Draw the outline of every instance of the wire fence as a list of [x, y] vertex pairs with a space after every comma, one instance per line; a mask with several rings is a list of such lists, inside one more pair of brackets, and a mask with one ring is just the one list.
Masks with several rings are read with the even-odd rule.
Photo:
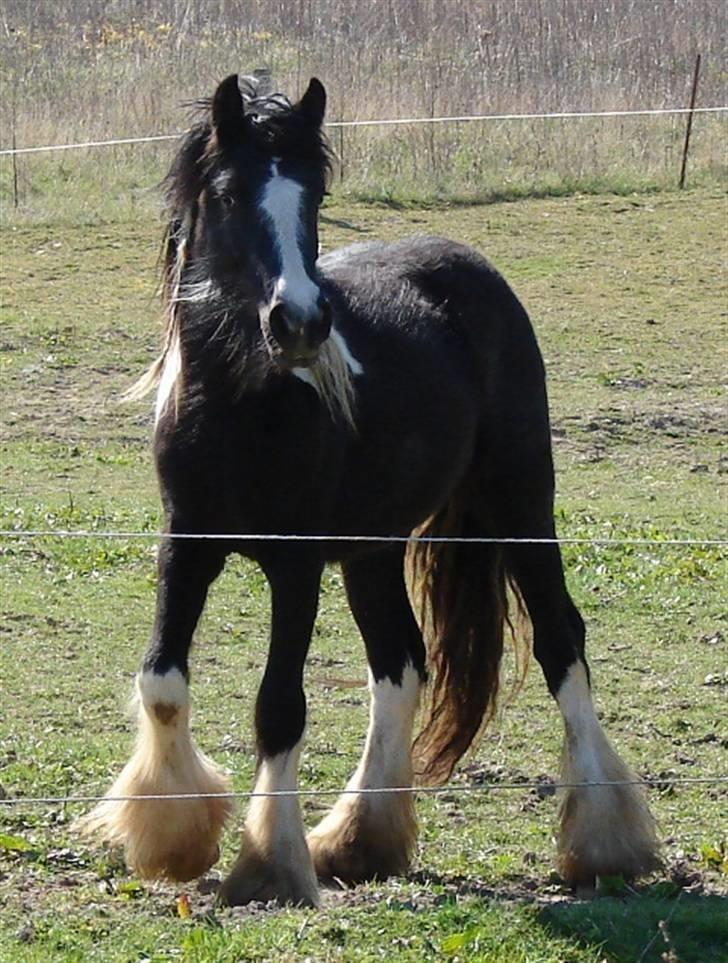
[[[111, 802], [200, 799], [244, 799], [290, 797], [303, 798], [329, 797], [343, 795], [383, 795], [402, 794], [425, 795], [467, 794], [486, 792], [535, 790], [545, 795], [567, 789], [627, 786], [640, 786], [661, 789], [677, 786], [703, 786], [728, 785], [728, 775], [712, 775], [685, 777], [670, 774], [661, 776], [624, 780], [591, 780], [587, 782], [552, 782], [541, 780], [522, 780], [511, 782], [479, 782], [475, 784], [449, 783], [443, 786], [431, 787], [426, 786], [341, 789], [314, 788], [263, 792], [253, 790], [216, 793], [189, 793], [114, 795], [75, 794], [0, 798], [0, 806], [92, 804], [104, 801]], [[584, 544], [608, 546], [701, 546], [727, 546], [728, 539], [544, 538], [487, 538], [483, 537], [336, 535], [238, 533], [160, 533], [144, 531], [48, 530], [0, 530], [0, 539], [31, 539], [47, 537], [66, 538], [158, 539], [213, 539], [251, 541], [269, 540], [287, 542], [383, 542], [406, 543], [413, 542], [505, 544]]]
[[[560, 794], [569, 789], [590, 789], [633, 786], [656, 790], [659, 794], [672, 792], [675, 787], [711, 787], [720, 793], [728, 793], [728, 774], [709, 774], [698, 776], [681, 776], [670, 772], [655, 776], [620, 780], [559, 781], [546, 778], [505, 781], [451, 782], [441, 786], [398, 786], [367, 788], [325, 788], [317, 787], [272, 791], [247, 790], [199, 793], [104, 794], [78, 793], [19, 796], [6, 795], [0, 799], [0, 813], [35, 806], [67, 807], [102, 803], [161, 802], [209, 799], [244, 800], [263, 798], [329, 799], [341, 796], [383, 796], [404, 795], [446, 798], [450, 801], [457, 797], [504, 792], [537, 793], [541, 799]], [[633, 539], [567, 538], [563, 539], [463, 538], [408, 536], [352, 536], [228, 533], [176, 533], [45, 530], [0, 530], [0, 538], [27, 539], [48, 537], [67, 538], [132, 538], [155, 539], [159, 538], [300, 541], [451, 542], [553, 544], [576, 544], [650, 546], [726, 546], [727, 539]], [[704, 828], [698, 833], [686, 834], [681, 820], [681, 829], [665, 837], [684, 846], [706, 840]]]
[[91, 538], [161, 540], [207, 540], [261, 542], [259, 541], [328, 543], [461, 544], [553, 545], [589, 545], [609, 547], [627, 546], [636, 547], [728, 547], [728, 539], [714, 538], [621, 538], [599, 537], [506, 537], [460, 536], [391, 535], [276, 533], [216, 533], [80, 530], [52, 529], [6, 529], [0, 531], [0, 539], [36, 539], [45, 537], [67, 539], [87, 539]]
[[[114, 795], [75, 794], [0, 798], [0, 807], [16, 806], [89, 804], [103, 801], [116, 802], [199, 799], [244, 799], [285, 797], [314, 798], [344, 795], [385, 795], [402, 794], [425, 795], [467, 794], [486, 792], [534, 790], [546, 794], [572, 788], [639, 786], [659, 788], [678, 786], [705, 786], [728, 785], [728, 775], [713, 775], [686, 777], [669, 775], [628, 780], [595, 780], [587, 782], [550, 782], [541, 780], [505, 782], [480, 782], [476, 785], [452, 783], [436, 787], [421, 786], [344, 789], [317, 788], [261, 792], [253, 790], [217, 793], [190, 793]], [[41, 530], [0, 530], [0, 538], [9, 539], [61, 538], [162, 539], [208, 539], [293, 542], [383, 542], [406, 543], [413, 542], [505, 544], [586, 544], [608, 546], [701, 546], [727, 546], [728, 539], [542, 538], [505, 538], [422, 536], [330, 535], [239, 533], [162, 533], [143, 531]]]
[[[2, 808], [41, 805], [79, 805], [109, 801], [118, 802], [199, 799], [243, 799], [289, 797], [304, 798], [333, 797], [343, 795], [381, 795], [404, 794], [435, 796], [474, 794], [503, 791], [536, 791], [545, 795], [567, 789], [627, 786], [642, 786], [658, 789], [675, 786], [728, 786], [728, 775], [710, 775], [686, 777], [668, 775], [634, 780], [574, 782], [522, 781], [507, 782], [449, 783], [443, 786], [390, 787], [349, 789], [307, 788], [272, 792], [246, 791], [128, 795], [122, 796], [83, 794], [25, 796], [6, 796], [0, 799]], [[587, 545], [607, 547], [726, 547], [727, 538], [495, 537], [462, 537], [407, 535], [272, 533], [253, 533], [114, 531], [51, 529], [0, 529], [0, 539], [12, 540], [52, 538], [67, 539], [189, 540], [258, 541], [330, 543], [442, 543], [564, 545]], [[650, 109], [601, 111], [572, 111], [481, 115], [464, 115], [342, 121], [327, 122], [328, 129], [483, 122], [545, 120], [567, 120], [583, 118], [621, 118], [699, 113], [718, 114], [728, 112], [728, 106], [711, 106], [698, 108], [675, 107]], [[0, 149], [0, 156], [13, 156], [169, 141], [177, 139], [182, 132], [59, 144]]]
[[345, 795], [389, 795], [418, 794], [428, 795], [465, 794], [495, 791], [514, 791], [534, 789], [551, 792], [567, 789], [627, 786], [648, 786], [659, 787], [682, 785], [728, 784], [728, 775], [698, 777], [666, 777], [650, 779], [618, 780], [598, 780], [586, 782], [567, 782], [549, 783], [541, 781], [502, 783], [479, 783], [475, 785], [451, 784], [434, 787], [423, 786], [401, 787], [322, 789], [318, 788], [274, 791], [235, 791], [212, 793], [189, 793], [110, 795], [82, 795], [19, 797], [0, 799], [0, 805], [28, 805], [85, 804], [106, 801], [113, 802], [209, 799], [228, 799], [326, 797]]
[[[696, 108], [674, 107], [603, 111], [579, 111], [462, 115], [341, 121], [326, 122], [326, 127], [330, 129], [340, 129], [370, 127], [433, 125], [451, 123], [488, 122], [546, 119], [610, 118], [671, 115], [724, 113], [728, 111], [727, 106], [711, 106]], [[0, 156], [13, 156], [36, 153], [128, 145], [174, 140], [183, 135], [181, 131], [176, 133], [151, 135], [39, 146], [5, 148], [0, 151]]]
[[102, 802], [162, 801], [167, 800], [278, 798], [328, 797], [346, 795], [378, 796], [383, 795], [431, 795], [464, 794], [498, 791], [521, 791], [534, 789], [548, 795], [566, 789], [642, 786], [661, 788], [679, 785], [705, 785], [728, 784], [728, 774], [715, 776], [689, 777], [669, 776], [627, 780], [592, 780], [584, 782], [567, 782], [521, 781], [508, 783], [500, 782], [480, 782], [475, 785], [451, 783], [441, 786], [426, 786], [326, 789], [319, 788], [271, 791], [235, 791], [200, 793], [172, 793], [85, 795], [10, 797], [0, 799], [0, 806], [88, 804]]

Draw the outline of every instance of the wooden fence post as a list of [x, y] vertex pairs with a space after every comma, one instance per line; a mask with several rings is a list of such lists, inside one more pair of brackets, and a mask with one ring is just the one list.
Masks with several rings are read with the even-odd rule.
[[343, 183], [345, 172], [344, 140], [344, 129], [342, 125], [339, 128], [339, 178], [341, 183]]
[[696, 59], [688, 114], [680, 177], [679, 182], [679, 187], [682, 191], [685, 183], [687, 159], [692, 127], [699, 75], [701, 60], [701, 54], [697, 53]]

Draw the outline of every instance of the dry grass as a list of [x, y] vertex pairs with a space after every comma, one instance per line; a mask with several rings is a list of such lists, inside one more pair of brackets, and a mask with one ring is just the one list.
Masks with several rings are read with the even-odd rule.
[[[454, 114], [660, 107], [686, 104], [696, 50], [704, 54], [699, 103], [725, 104], [726, 79], [721, 50], [726, 17], [722, 0], [551, 0], [442, 3], [438, 0], [204, 0], [114, 0], [48, 0], [34, 5], [22, 0], [5, 0], [0, 9], [0, 146], [25, 145], [170, 132], [185, 126], [179, 104], [209, 93], [214, 83], [233, 70], [270, 69], [276, 88], [295, 93], [315, 73], [330, 88], [330, 120]], [[475, 199], [501, 192], [519, 194], [663, 186], [676, 180], [684, 123], [680, 118], [596, 121], [555, 121], [370, 129], [334, 136], [343, 160], [346, 188], [354, 195], [402, 200], [441, 196]], [[98, 154], [19, 159], [20, 204], [41, 209], [58, 182], [87, 195], [99, 169]], [[151, 170], [160, 171], [158, 149], [146, 146], [105, 154], [100, 198], [119, 192], [126, 198], [152, 184]], [[692, 181], [714, 181], [725, 172], [724, 122], [702, 116], [696, 124], [691, 165]], [[2, 159], [0, 200], [12, 198], [10, 161]]]

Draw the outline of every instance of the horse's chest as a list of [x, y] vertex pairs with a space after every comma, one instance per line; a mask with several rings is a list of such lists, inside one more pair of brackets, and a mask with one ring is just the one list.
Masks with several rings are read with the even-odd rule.
[[352, 525], [363, 531], [391, 532], [408, 530], [437, 509], [450, 494], [462, 478], [471, 457], [474, 433], [471, 416], [464, 410], [459, 408], [438, 413], [426, 411], [427, 417], [416, 419], [383, 419], [373, 428], [370, 436], [363, 435], [347, 461], [345, 476], [339, 493], [338, 528], [351, 529]]
[[304, 529], [320, 524], [322, 509], [334, 472], [333, 449], [325, 443], [325, 436], [310, 419], [303, 425], [300, 410], [276, 418], [274, 406], [260, 413], [253, 404], [250, 411], [245, 410], [220, 418], [211, 417], [202, 420], [192, 429], [179, 430], [157, 445], [157, 463], [166, 503], [173, 515], [192, 516], [201, 524], [219, 530], [260, 532]]
[[274, 526], [283, 523], [299, 527], [306, 524], [308, 519], [320, 513], [322, 500], [330, 484], [331, 465], [321, 438], [315, 433], [302, 434], [279, 429], [263, 434], [259, 433], [231, 440], [230, 449], [226, 463], [225, 493], [236, 513]]

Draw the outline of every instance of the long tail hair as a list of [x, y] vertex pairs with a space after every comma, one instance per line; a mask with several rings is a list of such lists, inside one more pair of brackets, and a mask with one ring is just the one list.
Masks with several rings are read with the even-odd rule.
[[[516, 689], [525, 679], [530, 648], [529, 629], [524, 603], [507, 571], [501, 545], [493, 543], [438, 541], [411, 543], [408, 556], [408, 573], [413, 602], [428, 645], [429, 681], [423, 726], [413, 746], [415, 775], [419, 784], [439, 785], [447, 781], [460, 758], [476, 744], [495, 713], [506, 628], [513, 637], [516, 656]], [[415, 532], [419, 536], [438, 538], [448, 536], [471, 537], [482, 533], [456, 497]]]

